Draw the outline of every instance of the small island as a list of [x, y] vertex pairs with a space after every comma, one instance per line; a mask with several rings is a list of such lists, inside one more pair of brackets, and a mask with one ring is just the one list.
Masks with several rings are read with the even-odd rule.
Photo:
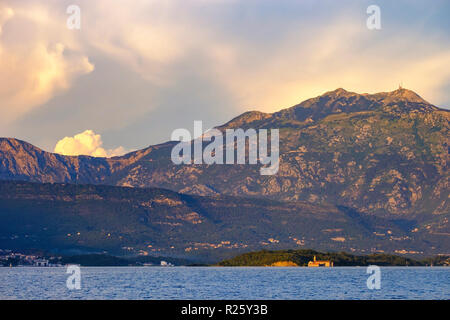
[[385, 254], [353, 255], [345, 252], [327, 252], [325, 253], [308, 249], [300, 250], [280, 250], [274, 251], [264, 250], [242, 254], [230, 259], [224, 260], [218, 263], [217, 266], [249, 266], [272, 267], [317, 267], [321, 266], [325, 267], [340, 266], [366, 266], [370, 265], [387, 266], [450, 266], [450, 256], [438, 256], [421, 260], [417, 260], [405, 257], [395, 255]]

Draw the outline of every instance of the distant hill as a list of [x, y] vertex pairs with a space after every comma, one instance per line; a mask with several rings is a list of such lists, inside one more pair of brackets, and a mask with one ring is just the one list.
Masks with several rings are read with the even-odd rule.
[[320, 250], [345, 251], [363, 254], [378, 252], [397, 253], [419, 256], [427, 256], [450, 252], [450, 242], [441, 240], [446, 236], [437, 234], [444, 223], [437, 217], [431, 216], [424, 223], [415, 220], [381, 218], [366, 215], [345, 207], [326, 205], [316, 205], [301, 201], [291, 202], [220, 195], [209, 197], [186, 195], [163, 189], [118, 187], [97, 185], [52, 184], [6, 181], [0, 181], [0, 248], [17, 250], [28, 249], [40, 249], [67, 255], [95, 253], [106, 253], [119, 256], [168, 256], [214, 262], [240, 253], [264, 249], [276, 250], [298, 248], [312, 248]]
[[445, 216], [447, 222], [449, 211], [449, 171], [448, 167], [449, 141], [449, 111], [437, 108], [412, 91], [401, 88], [395, 91], [373, 94], [360, 94], [338, 89], [305, 101], [293, 107], [270, 114], [259, 112], [246, 112], [218, 128], [222, 130], [226, 128], [280, 128], [281, 165], [278, 174], [273, 176], [261, 176], [257, 165], [225, 165], [173, 165], [170, 159], [170, 153], [174, 143], [170, 142], [154, 146], [116, 158], [68, 157], [45, 152], [25, 142], [6, 138], [0, 139], [0, 179], [42, 182], [55, 182], [114, 185], [121, 186], [167, 188], [181, 193], [203, 195], [227, 195], [266, 198], [294, 201], [300, 200], [318, 204], [333, 204], [352, 208], [362, 213], [380, 216], [396, 215], [421, 220], [421, 215]]

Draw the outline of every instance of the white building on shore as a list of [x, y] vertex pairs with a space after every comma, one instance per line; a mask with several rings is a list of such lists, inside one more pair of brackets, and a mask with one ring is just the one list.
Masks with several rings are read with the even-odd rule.
[[36, 259], [34, 262], [34, 266], [39, 267], [48, 267], [49, 265], [49, 261], [45, 259]]

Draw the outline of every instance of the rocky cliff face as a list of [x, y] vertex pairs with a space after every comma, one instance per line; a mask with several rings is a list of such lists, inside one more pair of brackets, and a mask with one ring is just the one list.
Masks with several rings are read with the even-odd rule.
[[111, 170], [107, 160], [100, 158], [96, 159], [94, 158], [81, 156], [77, 157], [68, 157], [46, 152], [26, 142], [14, 139], [0, 138], [0, 179], [5, 180], [20, 180], [42, 182], [69, 182], [100, 183], [105, 176], [110, 174]]
[[19, 179], [43, 182], [78, 182], [140, 187], [162, 187], [185, 193], [204, 195], [223, 194], [289, 200], [303, 200], [318, 204], [329, 203], [351, 207], [368, 214], [418, 216], [431, 214], [441, 217], [449, 214], [449, 174], [448, 166], [449, 118], [450, 112], [433, 106], [411, 91], [404, 89], [399, 89], [392, 92], [373, 94], [358, 94], [339, 89], [308, 100], [296, 106], [271, 114], [256, 112], [247, 112], [219, 128], [280, 128], [280, 170], [275, 176], [261, 176], [257, 165], [172, 165], [170, 154], [173, 143], [158, 145], [117, 158], [101, 159], [86, 157], [67, 157], [46, 153], [26, 143], [9, 139], [0, 139], [0, 179]]
[[253, 112], [243, 114], [220, 128], [280, 128], [280, 170], [276, 176], [260, 176], [258, 166], [244, 165], [225, 166], [217, 165], [174, 166], [168, 161], [169, 149], [153, 153], [123, 170], [120, 174], [113, 175], [109, 180], [111, 184], [134, 186], [161, 186], [183, 192], [202, 195], [223, 194], [252, 196], [288, 200], [304, 200], [316, 203], [331, 203], [356, 208], [360, 211], [373, 214], [409, 214], [426, 213], [441, 214], [449, 212], [448, 200], [449, 188], [448, 160], [449, 112], [438, 108], [428, 103], [411, 91], [405, 89], [371, 95], [353, 93], [339, 89], [273, 114]]

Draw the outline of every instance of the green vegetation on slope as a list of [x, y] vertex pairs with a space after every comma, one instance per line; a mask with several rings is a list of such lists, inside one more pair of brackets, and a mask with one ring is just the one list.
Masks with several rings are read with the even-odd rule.
[[333, 262], [335, 266], [366, 266], [370, 265], [387, 266], [411, 266], [440, 265], [450, 265], [450, 256], [431, 258], [419, 261], [394, 255], [384, 254], [373, 254], [362, 256], [354, 255], [343, 252], [330, 252], [324, 253], [312, 250], [304, 249], [306, 250], [300, 250], [262, 251], [246, 253], [227, 260], [222, 261], [217, 265], [222, 266], [268, 266], [281, 261], [289, 261], [301, 266], [307, 266], [309, 261], [313, 261], [314, 255], [319, 260], [329, 260]]

